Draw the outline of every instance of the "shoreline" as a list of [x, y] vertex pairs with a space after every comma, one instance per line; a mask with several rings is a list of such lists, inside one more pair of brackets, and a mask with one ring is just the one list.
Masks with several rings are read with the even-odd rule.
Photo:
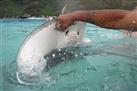
[[7, 18], [0, 18], [0, 20], [17, 20], [15, 19], [20, 20], [51, 20], [55, 18], [56, 18], [56, 16], [52, 16], [44, 17], [37, 17], [33, 16], [35, 17], [25, 17], [21, 18], [23, 17], [19, 18], [21, 17], [9, 18], [11, 17]]
[[27, 20], [25, 19], [32, 20], [47, 20], [48, 18], [37, 17], [33, 18], [31, 17], [27, 17], [29, 18], [0, 18], [1, 20], [14, 19]]

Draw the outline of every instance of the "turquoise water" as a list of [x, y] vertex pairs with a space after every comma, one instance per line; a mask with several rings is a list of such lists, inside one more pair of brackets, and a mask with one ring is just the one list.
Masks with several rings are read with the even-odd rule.
[[0, 34], [1, 43], [0, 48], [1, 66], [0, 64], [1, 70], [0, 81], [1, 83], [0, 88], [4, 91], [137, 91], [137, 39], [129, 37], [125, 37], [120, 30], [109, 30], [98, 27], [94, 25], [88, 24], [86, 26], [86, 30], [85, 37], [86, 37], [92, 40], [92, 44], [88, 47], [84, 47], [76, 48], [71, 52], [74, 52], [74, 57], [70, 59], [67, 59], [58, 64], [51, 68], [48, 72], [48, 76], [43, 77], [43, 81], [40, 81], [40, 84], [36, 85], [23, 85], [17, 82], [15, 73], [16, 73], [17, 68], [16, 67], [16, 58], [18, 50], [25, 37], [38, 26], [46, 21], [42, 20], [30, 20], [24, 19], [26, 20], [12, 19], [1, 19], [0, 22]]

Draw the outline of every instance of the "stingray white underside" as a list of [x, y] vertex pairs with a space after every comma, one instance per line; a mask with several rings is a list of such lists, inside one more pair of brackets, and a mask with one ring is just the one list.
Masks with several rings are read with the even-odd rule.
[[34, 76], [40, 74], [47, 64], [46, 58], [45, 60], [44, 57], [46, 55], [53, 50], [59, 48], [64, 48], [66, 47], [86, 44], [86, 45], [90, 43], [91, 41], [85, 38], [84, 37], [85, 23], [83, 22], [77, 22], [73, 25], [71, 26], [64, 32], [57, 31], [55, 27], [55, 21], [50, 21], [41, 26], [35, 31], [32, 32], [25, 40], [20, 49], [17, 57], [17, 61], [18, 73], [24, 74], [30, 76]]

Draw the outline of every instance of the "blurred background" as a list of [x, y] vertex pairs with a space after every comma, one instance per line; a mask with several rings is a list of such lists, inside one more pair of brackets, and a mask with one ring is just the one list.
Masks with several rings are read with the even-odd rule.
[[41, 15], [48, 16], [59, 15], [59, 14], [61, 10], [64, 6], [66, 4], [68, 4], [68, 11], [72, 11], [80, 9], [113, 9], [117, 8], [122, 9], [134, 9], [137, 5], [137, 0], [0, 0], [0, 18], [11, 18], [21, 16], [25, 14], [27, 14], [33, 16], [43, 16]]

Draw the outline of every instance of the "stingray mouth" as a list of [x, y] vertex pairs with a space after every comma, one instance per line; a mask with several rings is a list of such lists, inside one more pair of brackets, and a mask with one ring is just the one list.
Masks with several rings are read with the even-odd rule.
[[72, 31], [66, 30], [65, 35], [68, 36], [72, 37], [79, 36], [79, 31]]
[[78, 42], [79, 38], [79, 32], [75, 31], [73, 31], [67, 34], [68, 39], [67, 37], [68, 43], [66, 44], [70, 46], [73, 45], [77, 45], [79, 41]]

